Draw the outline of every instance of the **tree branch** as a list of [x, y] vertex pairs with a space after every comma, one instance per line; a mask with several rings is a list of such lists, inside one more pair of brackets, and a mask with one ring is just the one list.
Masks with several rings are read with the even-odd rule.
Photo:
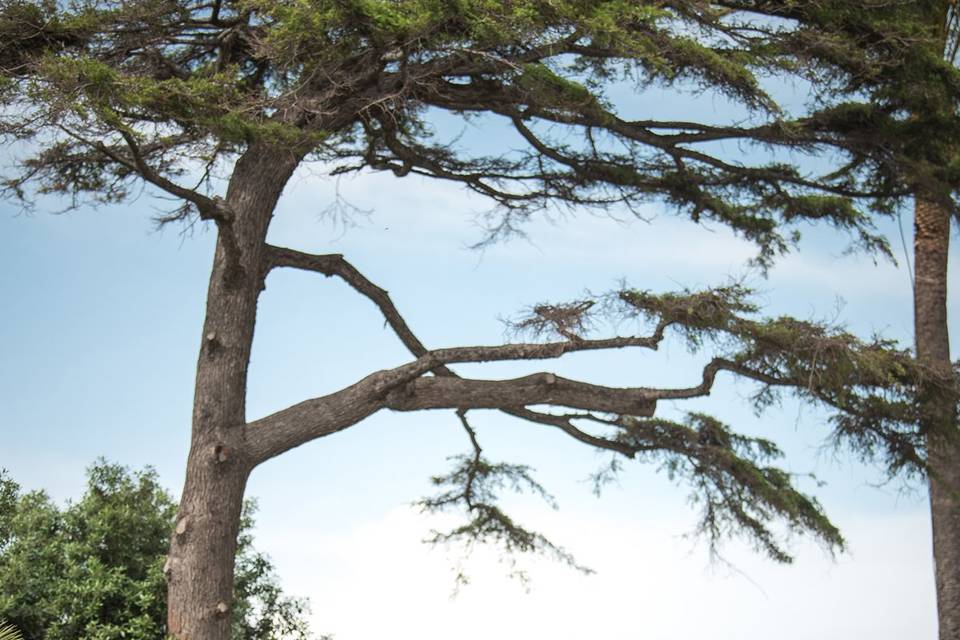
[[[579, 441], [597, 448], [613, 451], [632, 459], [638, 449], [623, 443], [595, 436], [578, 429], [572, 422], [572, 418], [581, 416], [558, 415], [535, 411], [525, 408], [503, 409], [504, 413], [529, 421], [558, 428], [568, 435]], [[596, 419], [592, 417], [588, 419]]]
[[204, 196], [196, 191], [177, 184], [157, 173], [146, 161], [137, 142], [131, 133], [122, 129], [117, 130], [123, 138], [133, 159], [126, 158], [114, 149], [99, 141], [91, 140], [61, 125], [57, 127], [68, 136], [88, 147], [102, 154], [112, 161], [125, 167], [139, 175], [149, 183], [196, 206], [201, 218], [226, 223], [232, 221], [233, 215], [222, 198]]
[[[268, 272], [275, 267], [289, 267], [319, 273], [328, 277], [337, 276], [374, 303], [382, 313], [387, 323], [393, 330], [404, 346], [416, 357], [424, 356], [427, 352], [426, 348], [409, 327], [395, 306], [387, 291], [370, 281], [340, 254], [319, 255], [306, 253], [287, 248], [268, 245], [265, 257], [267, 264], [264, 271]], [[439, 366], [432, 370], [436, 375], [453, 375], [452, 371], [443, 366]]]
[[130, 150], [135, 168], [141, 176], [150, 183], [173, 195], [181, 198], [195, 205], [202, 219], [214, 220], [219, 223], [229, 223], [233, 218], [233, 213], [222, 198], [216, 197], [211, 198], [198, 193], [192, 189], [186, 188], [173, 182], [156, 172], [145, 160], [142, 154], [138, 143], [132, 133], [120, 127], [119, 132]]
[[255, 466], [268, 459], [310, 441], [345, 429], [383, 408], [386, 394], [429, 371], [437, 364], [433, 358], [425, 357], [393, 369], [378, 371], [347, 387], [331, 394], [301, 402], [243, 426], [242, 442], [251, 465]]
[[[387, 322], [407, 349], [416, 357], [427, 356], [428, 350], [412, 331], [393, 303], [387, 291], [370, 281], [340, 254], [315, 255], [277, 246], [267, 246], [265, 272], [277, 267], [289, 267], [320, 273], [328, 277], [338, 276], [377, 305]], [[506, 414], [529, 421], [558, 428], [577, 440], [596, 447], [615, 451], [629, 457], [633, 456], [634, 451], [620, 443], [587, 434], [574, 426], [568, 416], [558, 416], [534, 411], [524, 407], [501, 410]], [[661, 322], [657, 327], [653, 335], [643, 339], [639, 346], [656, 349], [664, 334], [664, 326]], [[466, 421], [465, 410], [460, 408], [457, 413], [470, 438], [474, 450], [478, 452], [479, 448], [475, 433]], [[441, 364], [431, 370], [436, 376], [460, 377], [446, 366]], [[596, 343], [601, 341], [587, 341]]]
[[444, 408], [463, 409], [489, 408], [494, 409], [512, 409], [534, 404], [544, 404], [610, 413], [640, 416], [653, 416], [657, 397], [647, 388], [617, 388], [595, 385], [560, 377], [550, 373], [537, 373], [519, 378], [504, 380], [482, 380], [446, 377], [423, 377], [398, 386], [386, 395], [384, 407], [401, 411]]
[[405, 411], [428, 409], [474, 409], [478, 408], [523, 410], [526, 405], [545, 404], [641, 417], [654, 415], [657, 394], [653, 390], [641, 388], [611, 388], [562, 378], [550, 373], [539, 373], [511, 380], [477, 380], [449, 376], [435, 377], [419, 377], [443, 361], [433, 351], [424, 357], [397, 368], [377, 372], [342, 390], [326, 396], [305, 401], [248, 424], [243, 428], [246, 451], [254, 465], [304, 443], [342, 430], [383, 408]]
[[702, 374], [702, 382], [698, 385], [689, 388], [673, 389], [653, 389], [658, 399], [688, 399], [710, 395], [716, 375], [721, 371], [729, 371], [750, 379], [772, 386], [798, 386], [796, 382], [775, 377], [744, 366], [725, 358], [713, 358], [704, 368]]
[[[659, 399], [688, 399], [710, 395], [717, 373], [725, 370], [769, 386], [802, 386], [803, 381], [752, 367], [735, 359], [716, 357], [704, 366], [700, 384], [683, 388], [611, 388], [563, 378], [544, 372], [509, 380], [478, 380], [461, 378], [446, 365], [511, 360], [553, 359], [569, 352], [639, 346], [655, 350], [664, 337], [666, 326], [682, 321], [664, 309], [652, 335], [592, 339], [570, 336], [563, 341], [446, 348], [428, 351], [408, 326], [385, 290], [372, 283], [339, 254], [316, 255], [268, 245], [264, 270], [282, 266], [302, 269], [340, 278], [375, 303], [405, 346], [417, 357], [415, 361], [394, 369], [377, 372], [340, 392], [306, 401], [247, 425], [251, 456], [259, 462], [305, 442], [342, 430], [382, 408], [404, 411], [427, 409], [456, 409], [462, 423], [467, 409], [498, 409], [511, 416], [557, 428], [580, 442], [631, 457], [641, 450], [620, 440], [595, 436], [580, 429], [572, 422], [577, 418], [586, 418], [620, 426], [619, 421], [607, 421], [588, 413], [593, 412], [633, 417], [651, 417]], [[531, 410], [528, 406], [540, 404], [585, 410], [587, 415], [559, 415]], [[715, 296], [687, 296], [678, 302], [691, 314], [693, 297], [702, 305], [716, 304]], [[468, 429], [476, 449], [475, 435]], [[431, 371], [435, 377], [421, 377]]]
[[[461, 347], [429, 351], [411, 330], [389, 297], [388, 292], [371, 282], [340, 254], [317, 255], [270, 245], [266, 253], [266, 271], [276, 267], [289, 267], [320, 273], [328, 277], [338, 276], [377, 305], [387, 322], [407, 349], [416, 357], [432, 357], [443, 363], [541, 359], [555, 358], [569, 352], [637, 347], [656, 349], [663, 338], [663, 327], [659, 326], [651, 336], [620, 336], [602, 339], [583, 339], [536, 343], [521, 343], [492, 346]], [[442, 364], [430, 370], [437, 374], [456, 375]]]

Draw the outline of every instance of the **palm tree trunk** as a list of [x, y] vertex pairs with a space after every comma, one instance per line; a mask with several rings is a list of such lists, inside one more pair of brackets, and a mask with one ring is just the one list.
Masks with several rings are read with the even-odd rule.
[[[921, 431], [926, 434], [931, 471], [929, 482], [940, 640], [960, 640], [960, 438], [956, 437], [957, 417], [954, 399], [943, 393], [940, 386], [932, 382], [926, 389], [921, 388]], [[936, 376], [950, 376], [952, 370], [950, 356], [946, 306], [948, 253], [950, 235], [951, 211], [939, 201], [921, 194], [915, 199], [915, 232], [914, 245], [916, 269], [914, 292], [915, 336], [917, 356]]]

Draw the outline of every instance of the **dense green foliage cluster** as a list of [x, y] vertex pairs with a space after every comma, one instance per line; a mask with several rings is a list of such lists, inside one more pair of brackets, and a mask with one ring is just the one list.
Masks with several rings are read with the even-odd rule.
[[959, 400], [957, 376], [943, 376], [919, 364], [910, 352], [893, 341], [877, 337], [866, 342], [839, 327], [787, 317], [758, 320], [753, 315], [757, 310], [747, 289], [736, 285], [708, 291], [661, 295], [631, 290], [620, 291], [613, 298], [617, 313], [651, 320], [680, 333], [695, 350], [706, 340], [721, 347], [714, 360], [719, 370], [727, 369], [757, 380], [762, 386], [752, 399], [758, 409], [776, 402], [780, 394], [786, 391], [829, 409], [835, 429], [835, 437], [865, 457], [885, 461], [891, 476], [901, 471], [923, 474], [927, 469], [926, 436], [920, 424], [914, 389], [923, 384], [936, 389], [945, 397]]
[[[132, 472], [118, 465], [98, 462], [89, 468], [87, 490], [79, 501], [60, 509], [41, 490], [24, 493], [7, 475], [0, 475], [0, 615], [21, 630], [26, 640], [164, 640], [166, 636], [166, 582], [162, 571], [177, 508], [170, 495], [159, 486], [154, 471]], [[282, 594], [269, 560], [252, 547], [253, 503], [247, 503], [236, 563], [234, 623], [234, 637], [245, 640], [300, 639], [308, 638], [304, 602]]]
[[[543, 338], [558, 338], [588, 345], [602, 320], [635, 321], [651, 330], [652, 349], [670, 332], [685, 341], [692, 352], [710, 354], [700, 383], [686, 388], [647, 390], [652, 398], [683, 399], [709, 395], [717, 375], [725, 371], [758, 384], [751, 401], [759, 412], [788, 393], [826, 409], [834, 427], [834, 438], [868, 459], [884, 461], [891, 476], [903, 471], [921, 475], [929, 471], [926, 433], [922, 426], [915, 391], [922, 383], [955, 403], [960, 399], [958, 375], [945, 377], [919, 364], [909, 351], [879, 337], [865, 342], [837, 326], [785, 317], [761, 319], [750, 289], [734, 284], [712, 289], [661, 294], [626, 288], [598, 297], [559, 304], [540, 304], [511, 323], [516, 331]], [[623, 415], [605, 418], [591, 413], [568, 414], [567, 429], [577, 422], [603, 427], [606, 433], [592, 443], [628, 457], [658, 462], [671, 476], [691, 486], [693, 501], [702, 506], [699, 529], [714, 547], [727, 535], [739, 533], [777, 561], [790, 561], [790, 555], [770, 524], [779, 520], [790, 531], [804, 531], [821, 539], [828, 547], [842, 549], [843, 539], [815, 499], [798, 490], [788, 473], [772, 464], [783, 455], [771, 440], [741, 436], [711, 416], [691, 412], [682, 420]], [[496, 466], [463, 458], [451, 474], [436, 479], [437, 484], [451, 488], [426, 504], [430, 508], [446, 508], [456, 499], [466, 502], [488, 485], [501, 486], [525, 478], [510, 466], [499, 475]], [[511, 528], [504, 527], [493, 536], [476, 509], [471, 524], [453, 532], [453, 537], [473, 536], [501, 544]], [[598, 480], [610, 479], [622, 465], [619, 461], [597, 475]]]
[[[938, 54], [940, 2], [890, 3], [873, 0], [800, 2], [630, 2], [623, 0], [564, 0], [513, 2], [482, 0], [320, 0], [181, 2], [48, 1], [8, 0], [0, 11], [0, 102], [9, 106], [0, 117], [0, 137], [29, 141], [38, 152], [5, 178], [8, 191], [28, 200], [32, 189], [111, 201], [124, 198], [137, 177], [188, 201], [173, 217], [203, 211], [207, 188], [176, 183], [176, 179], [210, 173], [255, 144], [283, 144], [303, 156], [323, 161], [332, 174], [368, 168], [456, 181], [498, 203], [490, 237], [511, 233], [529, 216], [554, 206], [636, 207], [652, 198], [665, 201], [694, 218], [719, 220], [760, 245], [763, 265], [794, 242], [793, 222], [812, 219], [833, 222], [870, 250], [886, 250], [885, 242], [872, 231], [866, 208], [888, 213], [919, 182], [949, 201], [960, 178], [953, 141], [959, 133], [953, 107], [960, 92], [960, 73]], [[736, 115], [730, 122], [639, 119], [634, 107], [615, 96], [628, 86], [639, 94], [655, 86], [724, 94]], [[428, 124], [429, 114], [443, 111], [465, 121], [485, 113], [515, 135], [514, 150], [503, 156], [480, 156], [457, 144], [457, 127], [440, 130]], [[809, 83], [816, 99], [800, 113], [790, 113], [768, 89], [770, 75]], [[790, 150], [836, 162], [826, 171], [778, 159]], [[737, 141], [742, 154], [717, 154], [715, 143]]]

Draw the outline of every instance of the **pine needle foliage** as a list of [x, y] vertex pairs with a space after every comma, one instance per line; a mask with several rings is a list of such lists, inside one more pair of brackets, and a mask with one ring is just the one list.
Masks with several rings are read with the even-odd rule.
[[12, 623], [0, 622], [0, 640], [23, 640], [23, 635]]
[[[920, 365], [909, 350], [879, 336], [866, 342], [839, 327], [787, 317], [759, 320], [749, 317], [758, 310], [750, 300], [751, 291], [738, 285], [711, 290], [678, 294], [656, 295], [643, 291], [625, 290], [615, 293], [614, 311], [660, 323], [681, 335], [692, 349], [698, 349], [707, 341], [721, 348], [712, 362], [720, 369], [741, 372], [763, 384], [752, 400], [759, 411], [777, 401], [782, 393], [788, 392], [830, 410], [837, 440], [851, 446], [865, 458], [884, 460], [891, 476], [901, 472], [922, 474], [926, 472], [925, 434], [918, 429], [919, 409], [915, 394], [920, 385], [931, 384], [947, 397], [958, 398], [957, 376], [948, 379]], [[704, 376], [713, 374], [709, 364]]]
[[[588, 206], [640, 209], [650, 199], [664, 202], [695, 220], [717, 220], [759, 245], [758, 263], [765, 265], [795, 242], [794, 225], [805, 220], [825, 220], [850, 233], [855, 245], [883, 253], [890, 251], [870, 223], [869, 211], [889, 212], [917, 179], [932, 183], [949, 199], [960, 176], [951, 146], [912, 142], [956, 139], [954, 111], [946, 108], [915, 110], [916, 102], [955, 105], [960, 86], [958, 71], [927, 48], [930, 3], [848, 2], [637, 2], [622, 0], [435, 1], [431, 0], [237, 0], [195, 1], [7, 0], [0, 6], [0, 137], [28, 143], [19, 169], [6, 173], [6, 191], [28, 202], [37, 193], [66, 193], [78, 202], [123, 200], [141, 179], [188, 202], [162, 219], [215, 215], [204, 208], [214, 186], [194, 183], [257, 143], [284, 145], [335, 174], [366, 169], [421, 175], [457, 182], [493, 200], [498, 209], [488, 228], [491, 240], [520, 231], [523, 221], [546, 208]], [[668, 87], [723, 96], [737, 114], [730, 122], [641, 119], [613, 96], [626, 85], [637, 92]], [[482, 114], [514, 133], [513, 151], [501, 156], [481, 156], [457, 144], [455, 134], [430, 127], [431, 115], [442, 111], [465, 120]], [[789, 113], [768, 90], [766, 80], [774, 73], [812, 84], [818, 98], [807, 113]], [[836, 161], [829, 171], [818, 171], [773, 159], [792, 151]], [[715, 142], [739, 142], [742, 154], [717, 155]], [[943, 82], [907, 86], [902, 78], [929, 78]]]
[[[738, 283], [711, 289], [662, 294], [628, 288], [567, 303], [537, 305], [510, 324], [515, 332], [549, 340], [557, 338], [585, 345], [610, 339], [593, 336], [602, 319], [634, 320], [652, 329], [652, 349], [670, 334], [684, 341], [692, 352], [709, 354], [700, 383], [686, 388], [646, 390], [652, 398], [682, 400], [710, 395], [716, 376], [724, 371], [758, 384], [751, 401], [759, 414], [787, 393], [825, 409], [833, 428], [831, 439], [869, 460], [884, 462], [891, 477], [901, 473], [920, 476], [930, 472], [916, 389], [934, 387], [940, 395], [960, 403], [960, 375], [945, 377], [919, 364], [909, 351], [878, 337], [865, 342], [837, 326], [787, 317], [760, 319], [752, 291]], [[798, 489], [791, 474], [774, 464], [783, 454], [771, 440], [740, 435], [712, 416], [692, 411], [681, 421], [646, 416], [587, 413], [554, 415], [556, 427], [591, 429], [592, 445], [610, 449], [624, 458], [657, 463], [669, 476], [691, 488], [691, 501], [702, 509], [697, 531], [705, 537], [714, 553], [726, 537], [741, 536], [777, 562], [792, 561], [787, 545], [790, 535], [803, 532], [820, 540], [830, 550], [843, 550], [843, 537], [816, 500]], [[424, 504], [432, 509], [458, 503], [472, 516], [481, 512], [472, 506], [471, 487], [486, 482], [497, 467], [463, 458], [450, 475], [434, 479], [438, 485], [455, 487]], [[470, 538], [519, 547], [511, 526], [484, 527], [485, 519], [478, 517], [447, 535], [452, 538]], [[623, 467], [617, 459], [594, 477], [598, 489]], [[498, 487], [516, 474], [505, 469]]]

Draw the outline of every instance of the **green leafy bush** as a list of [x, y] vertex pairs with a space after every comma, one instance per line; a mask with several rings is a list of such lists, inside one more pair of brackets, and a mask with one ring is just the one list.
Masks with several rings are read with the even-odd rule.
[[[99, 459], [88, 470], [88, 487], [80, 501], [58, 508], [43, 491], [24, 492], [6, 473], [0, 470], [0, 620], [6, 620], [28, 640], [163, 640], [166, 636], [166, 586], [162, 569], [176, 513], [175, 501], [159, 484], [154, 470], [134, 471]], [[306, 601], [283, 595], [270, 560], [253, 548], [251, 532], [255, 503], [247, 501], [236, 560], [234, 623], [233, 637], [242, 640], [307, 639]], [[8, 639], [0, 625], [0, 640], [16, 640], [15, 634]]]

